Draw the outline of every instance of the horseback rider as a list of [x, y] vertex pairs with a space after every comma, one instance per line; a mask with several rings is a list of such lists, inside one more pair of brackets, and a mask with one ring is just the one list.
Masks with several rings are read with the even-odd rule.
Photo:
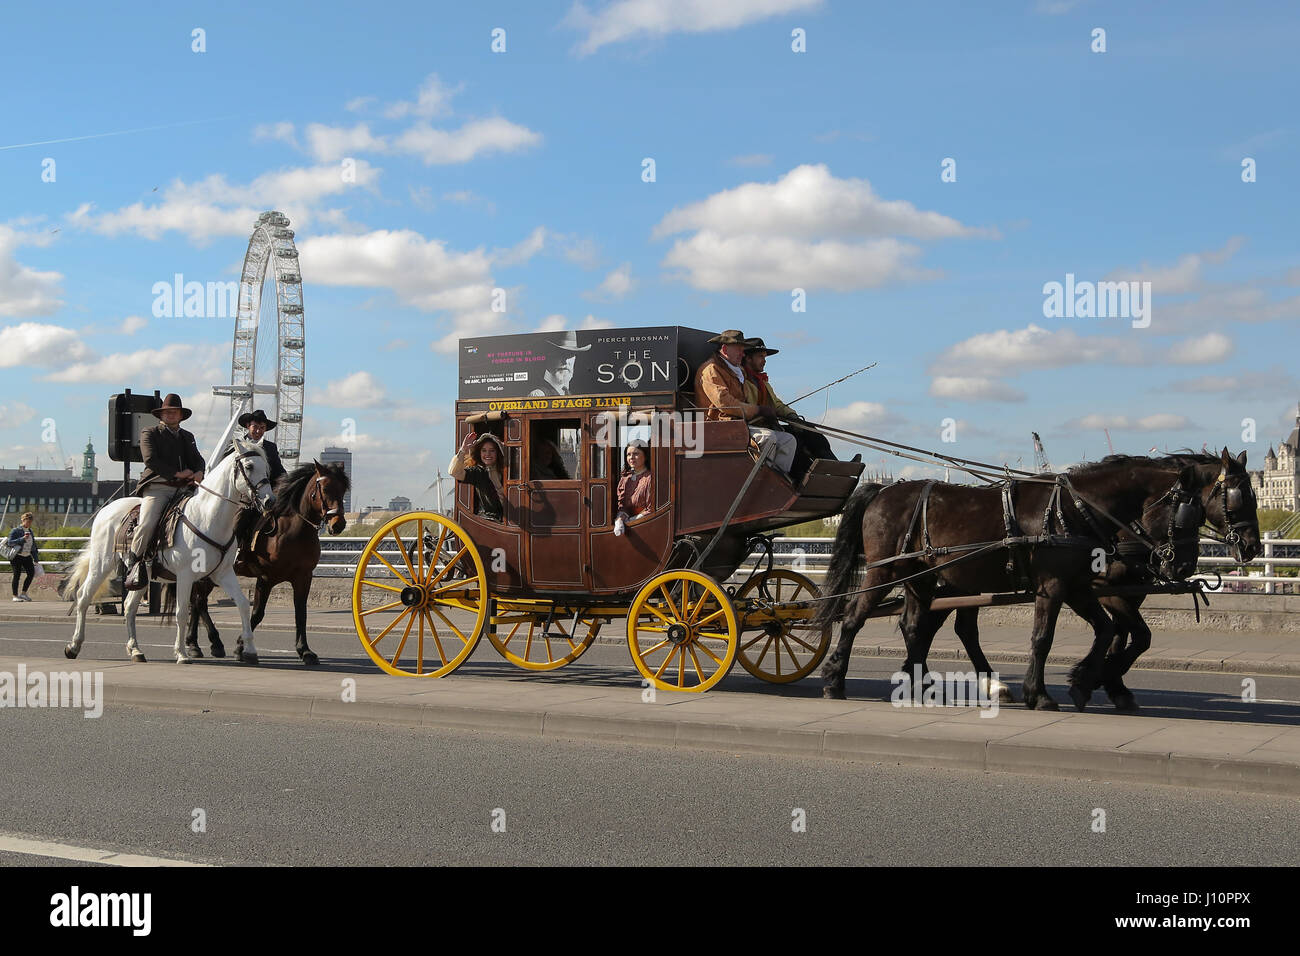
[[696, 404], [705, 408], [707, 420], [743, 420], [748, 424], [750, 435], [760, 447], [770, 443], [775, 447], [771, 463], [779, 470], [788, 474], [794, 459], [797, 441], [793, 435], [764, 424], [768, 422], [776, 423], [777, 411], [771, 404], [750, 401], [746, 396], [746, 373], [743, 365], [746, 340], [742, 331], [727, 330], [707, 341], [719, 347], [714, 356], [700, 365], [695, 378]]
[[150, 411], [161, 423], [144, 431], [140, 437], [140, 447], [144, 468], [136, 487], [136, 495], [143, 498], [139, 519], [130, 543], [124, 587], [128, 590], [140, 590], [148, 583], [144, 559], [159, 521], [178, 489], [200, 484], [204, 476], [205, 464], [192, 433], [179, 427], [181, 422], [192, 416], [192, 410], [184, 407], [178, 393], [168, 393], [160, 407]]
[[[744, 356], [744, 368], [746, 375], [744, 385], [746, 400], [758, 405], [772, 406], [777, 415], [760, 423], [766, 427], [781, 428], [776, 418], [789, 422], [805, 422], [804, 417], [782, 402], [771, 387], [765, 368], [767, 356], [778, 354], [780, 350], [767, 348], [761, 336], [745, 339]], [[826, 437], [812, 428], [786, 427], [796, 440], [796, 450], [790, 475], [797, 482], [808, 470], [814, 459], [837, 460]]]
[[[263, 409], [258, 409], [240, 415], [237, 421], [245, 430], [247, 440], [258, 444], [264, 449], [269, 465], [268, 477], [273, 487], [287, 472], [281, 461], [276, 444], [266, 437], [266, 433], [275, 428], [278, 422], [268, 419]], [[255, 508], [250, 507], [242, 510], [236, 525], [236, 535], [242, 547], [250, 544], [252, 535], [262, 514]]]

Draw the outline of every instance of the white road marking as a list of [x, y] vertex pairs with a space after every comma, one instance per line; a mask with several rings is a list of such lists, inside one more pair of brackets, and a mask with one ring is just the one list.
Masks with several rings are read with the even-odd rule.
[[51, 841], [38, 841], [7, 833], [0, 832], [0, 852], [11, 852], [37, 856], [114, 866], [133, 867], [209, 867], [213, 864], [199, 863], [178, 859], [119, 853], [115, 851], [81, 846]]

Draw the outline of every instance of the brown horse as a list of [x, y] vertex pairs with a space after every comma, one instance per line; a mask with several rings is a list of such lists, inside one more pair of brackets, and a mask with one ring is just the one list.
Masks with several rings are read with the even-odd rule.
[[[319, 665], [318, 658], [308, 645], [306, 635], [307, 600], [314, 571], [321, 557], [319, 530], [323, 523], [331, 536], [341, 533], [346, 526], [342, 503], [349, 486], [349, 479], [340, 465], [315, 462], [302, 465], [280, 479], [276, 486], [276, 503], [269, 513], [273, 522], [269, 530], [258, 534], [251, 553], [244, 541], [235, 564], [236, 575], [257, 578], [250, 625], [255, 628], [263, 618], [269, 594], [276, 584], [289, 582], [294, 594], [296, 638], [295, 648], [304, 665]], [[186, 645], [191, 655], [201, 657], [196, 640], [199, 617], [205, 622], [213, 657], [225, 657], [225, 650], [207, 609], [207, 598], [212, 588], [205, 578], [202, 587], [196, 584]], [[243, 664], [258, 664], [256, 653], [244, 653], [242, 639], [236, 645], [236, 655]]]
[[[824, 588], [833, 597], [824, 604], [819, 619], [828, 623], [843, 614], [838, 642], [822, 667], [825, 697], [842, 699], [852, 641], [871, 612], [895, 582], [905, 585], [905, 609], [900, 622], [908, 651], [905, 672], [922, 667], [936, 620], [929, 606], [940, 581], [964, 593], [1018, 591], [1026, 580], [1035, 594], [1035, 611], [1030, 662], [1023, 686], [1025, 705], [1032, 709], [1059, 709], [1044, 685], [1044, 671], [1061, 605], [1067, 605], [1094, 627], [1094, 647], [1071, 674], [1072, 690], [1095, 686], [1104, 679], [1105, 657], [1115, 634], [1114, 624], [1092, 589], [1097, 552], [1114, 553], [1118, 531], [1139, 528], [1153, 507], [1172, 501], [1201, 504], [1195, 468], [1177, 463], [1119, 456], [1102, 463], [1080, 466], [1065, 474], [1020, 482], [1013, 502], [997, 487], [982, 488], [916, 481], [859, 487], [845, 506]], [[1180, 578], [1195, 568], [1195, 546], [1176, 556], [1171, 573]], [[1017, 560], [999, 543], [1009, 537], [1029, 538]], [[858, 588], [860, 557], [868, 561], [863, 590]], [[1155, 529], [1143, 529], [1155, 541], [1164, 536]]]

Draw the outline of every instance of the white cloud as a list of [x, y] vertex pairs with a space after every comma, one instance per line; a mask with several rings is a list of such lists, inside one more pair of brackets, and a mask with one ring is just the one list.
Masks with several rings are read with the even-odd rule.
[[412, 115], [427, 119], [433, 117], [450, 113], [450, 100], [464, 89], [464, 84], [459, 84], [455, 87], [449, 87], [441, 81], [437, 74], [430, 74], [423, 82], [417, 92], [416, 102], [399, 101], [389, 105], [384, 111], [384, 116], [390, 119], [397, 119]]
[[822, 0], [617, 0], [594, 12], [589, 11], [584, 3], [576, 2], [562, 24], [587, 34], [576, 49], [585, 56], [606, 45], [638, 38], [658, 38], [677, 32], [696, 33], [732, 29], [775, 16], [798, 11], [809, 11], [820, 7]]
[[76, 362], [45, 376], [44, 381], [63, 383], [96, 383], [117, 384], [134, 379], [155, 379], [161, 370], [172, 369], [179, 375], [182, 369], [186, 381], [222, 381], [229, 373], [229, 345], [193, 344], [170, 344], [157, 349], [144, 349]]
[[1070, 329], [1048, 330], [1030, 323], [1027, 328], [1015, 330], [1000, 330], [975, 335], [946, 349], [935, 362], [932, 370], [960, 375], [963, 371], [976, 370], [986, 373], [1012, 373], [1031, 369], [1054, 368], [1132, 355], [1135, 348], [1133, 340], [1099, 336], [1083, 337]]
[[552, 314], [543, 318], [534, 331], [537, 332], [547, 332], [563, 330], [567, 328], [567, 317], [562, 314]]
[[1231, 355], [1235, 349], [1234, 343], [1227, 336], [1217, 332], [1212, 332], [1201, 336], [1182, 340], [1169, 348], [1165, 353], [1165, 360], [1173, 364], [1208, 364], [1220, 361]]
[[624, 263], [609, 273], [596, 289], [587, 291], [582, 293], [582, 297], [604, 302], [612, 302], [621, 300], [635, 287], [636, 282], [631, 275], [631, 263]]
[[253, 138], [254, 142], [265, 141], [282, 141], [298, 149], [298, 144], [295, 133], [295, 126], [292, 122], [283, 121], [274, 123], [258, 124], [253, 131]]
[[538, 226], [524, 240], [512, 247], [495, 250], [492, 255], [492, 261], [496, 264], [503, 266], [519, 265], [525, 263], [544, 248], [549, 232], [543, 227]]
[[283, 211], [297, 227], [311, 222], [322, 199], [341, 195], [354, 188], [373, 188], [379, 170], [359, 158], [355, 165], [355, 183], [345, 183], [336, 164], [281, 170], [264, 174], [245, 185], [232, 184], [219, 174], [192, 183], [176, 180], [163, 190], [161, 202], [153, 205], [138, 202], [112, 212], [96, 213], [91, 204], [84, 204], [66, 217], [71, 223], [110, 237], [126, 233], [157, 240], [170, 231], [180, 232], [201, 245], [218, 236], [248, 236], [260, 213], [271, 207]]
[[59, 272], [35, 270], [16, 261], [13, 253], [22, 244], [45, 244], [48, 240], [27, 236], [8, 225], [0, 224], [0, 316], [13, 316], [49, 315], [57, 311], [62, 304], [58, 297], [61, 291], [58, 283], [64, 278]]
[[1173, 266], [1156, 267], [1144, 262], [1138, 269], [1117, 270], [1105, 277], [1110, 281], [1150, 281], [1153, 294], [1176, 295], [1191, 292], [1202, 286], [1204, 266], [1221, 264], [1232, 258], [1244, 243], [1244, 237], [1231, 237], [1219, 250], [1183, 255]]
[[6, 429], [18, 427], [34, 419], [37, 413], [35, 409], [21, 401], [0, 405], [0, 428]]
[[353, 373], [341, 379], [327, 383], [324, 388], [313, 392], [310, 401], [316, 404], [332, 407], [351, 408], [374, 408], [388, 405], [389, 401], [383, 386], [370, 372], [362, 370]]
[[364, 111], [372, 103], [376, 102], [376, 97], [372, 96], [360, 96], [349, 99], [345, 105], [346, 111], [357, 112]]
[[600, 263], [601, 257], [597, 243], [592, 239], [560, 235], [556, 235], [556, 239], [562, 247], [564, 257], [584, 269], [595, 269]]
[[669, 212], [651, 231], [655, 239], [694, 229], [694, 236], [676, 240], [662, 263], [697, 288], [713, 291], [767, 292], [795, 288], [828, 288], [840, 291], [877, 287], [890, 282], [933, 278], [939, 273], [915, 266], [921, 248], [898, 239], [894, 235], [920, 239], [995, 236], [997, 232], [969, 227], [939, 213], [919, 210], [909, 202], [881, 200], [865, 179], [836, 179], [824, 165], [803, 165], [773, 183], [747, 183]]
[[468, 162], [478, 156], [501, 152], [513, 152], [539, 145], [542, 140], [541, 134], [500, 117], [472, 120], [453, 130], [436, 129], [426, 122], [418, 122], [393, 140], [392, 147], [395, 151], [417, 155], [426, 165], [442, 165]]
[[1158, 413], [1137, 418], [1124, 415], [1112, 415], [1092, 414], [1067, 422], [1062, 428], [1068, 430], [1097, 430], [1160, 431], [1180, 430], [1193, 426], [1186, 416], [1166, 413]]
[[349, 128], [329, 126], [321, 123], [310, 123], [305, 129], [309, 152], [319, 162], [336, 162], [342, 158], [364, 152], [387, 152], [389, 143], [381, 136], [376, 136], [371, 133], [367, 124], [361, 123]]
[[1018, 402], [1025, 401], [1027, 397], [1025, 393], [1003, 382], [981, 377], [967, 377], [939, 376], [932, 379], [929, 391], [930, 396], [971, 401], [979, 401], [983, 400], [1009, 402]]
[[900, 420], [882, 404], [868, 401], [855, 401], [844, 407], [836, 407], [829, 409], [824, 420], [825, 424], [847, 430], [858, 430], [864, 428], [896, 423]]
[[118, 330], [121, 335], [131, 335], [148, 326], [148, 321], [144, 318], [137, 315], [132, 315], [125, 318]]
[[29, 322], [24, 322], [17, 325], [0, 328], [0, 367], [15, 367], [27, 365], [49, 367], [59, 366], [88, 357], [91, 353], [74, 331], [60, 326]]
[[876, 195], [867, 179], [836, 179], [824, 164], [797, 166], [775, 183], [747, 183], [670, 212], [653, 228], [653, 239], [689, 230], [705, 230], [726, 236], [765, 236], [809, 239], [819, 237], [856, 238], [897, 235], [920, 239], [960, 238], [982, 236], [997, 236], [995, 232], [965, 226], [958, 221], [936, 212], [922, 211], [904, 200], [885, 200]]

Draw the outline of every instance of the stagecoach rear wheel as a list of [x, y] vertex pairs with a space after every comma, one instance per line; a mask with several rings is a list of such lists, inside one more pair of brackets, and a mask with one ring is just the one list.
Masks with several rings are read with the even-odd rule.
[[504, 658], [519, 667], [535, 671], [547, 671], [560, 668], [579, 658], [593, 643], [604, 623], [602, 619], [581, 617], [573, 634], [568, 633], [571, 621], [552, 620], [550, 628], [545, 628], [545, 615], [529, 614], [526, 619], [508, 620], [499, 624], [495, 633], [490, 630], [488, 636], [492, 644]]
[[[438, 678], [451, 673], [473, 653], [488, 623], [489, 598], [485, 568], [477, 549], [463, 529], [448, 517], [430, 512], [408, 512], [391, 519], [376, 531], [361, 554], [354, 577], [352, 604], [356, 631], [367, 654], [385, 673]], [[424, 541], [426, 534], [434, 539], [432, 548], [409, 548], [410, 543]], [[454, 550], [445, 544], [454, 540]]]
[[[832, 625], [817, 626], [811, 622], [820, 606], [814, 601], [822, 595], [818, 586], [803, 574], [785, 569], [775, 569], [749, 580], [737, 595], [737, 601], [749, 598], [772, 602], [771, 606], [748, 610], [743, 617], [743, 632], [737, 654], [740, 665], [753, 676], [772, 683], [789, 683], [802, 679], [819, 666], [829, 648]], [[810, 602], [806, 608], [797, 609], [798, 616], [791, 616], [789, 606], [798, 602]], [[766, 597], [760, 588], [766, 584]]]
[[694, 692], [707, 691], [726, 677], [735, 662], [739, 634], [737, 618], [730, 599], [719, 583], [707, 575], [695, 571], [680, 569], [664, 572], [651, 579], [636, 596], [628, 612], [627, 625], [629, 647], [636, 669], [655, 687], [666, 690]]

